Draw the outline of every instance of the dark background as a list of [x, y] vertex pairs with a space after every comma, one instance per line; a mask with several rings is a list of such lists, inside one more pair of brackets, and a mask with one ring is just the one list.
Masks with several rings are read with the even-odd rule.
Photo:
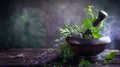
[[104, 34], [108, 35], [111, 37], [112, 43], [107, 46], [107, 48], [112, 49], [120, 49], [120, 34], [119, 36], [120, 30], [120, 20], [119, 22], [120, 17], [120, 13], [119, 9], [120, 5], [119, 6], [120, 1], [118, 0], [0, 0], [0, 49], [19, 48], [45, 48], [52, 47], [55, 43], [56, 45], [55, 39], [60, 37], [60, 35], [57, 31], [59, 27], [63, 27], [64, 22], [68, 24], [69, 25], [81, 24], [82, 21], [85, 16], [83, 9], [89, 5], [93, 5], [95, 13], [97, 14], [99, 10], [105, 10], [108, 14], [109, 15], [107, 19], [106, 20], [107, 25], [108, 23], [108, 28], [106, 28]]

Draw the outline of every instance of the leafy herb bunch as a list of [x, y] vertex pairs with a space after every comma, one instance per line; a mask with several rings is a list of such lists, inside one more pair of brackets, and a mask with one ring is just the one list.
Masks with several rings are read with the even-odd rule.
[[[61, 40], [65, 38], [67, 36], [72, 36], [71, 32], [72, 34], [73, 32], [77, 34], [78, 36], [79, 34], [82, 35], [83, 38], [97, 38], [98, 39], [102, 37], [102, 34], [101, 34], [103, 27], [103, 22], [105, 21], [101, 21], [99, 26], [97, 27], [93, 26], [93, 22], [97, 19], [97, 17], [94, 13], [92, 9], [93, 9], [93, 6], [89, 6], [83, 10], [87, 11], [86, 15], [88, 16], [83, 20], [82, 25], [79, 25], [69, 26], [66, 24], [63, 25], [66, 27], [62, 28], [59, 28], [59, 32], [63, 35], [62, 36], [59, 40]], [[85, 34], [87, 30], [91, 30], [91, 34]]]

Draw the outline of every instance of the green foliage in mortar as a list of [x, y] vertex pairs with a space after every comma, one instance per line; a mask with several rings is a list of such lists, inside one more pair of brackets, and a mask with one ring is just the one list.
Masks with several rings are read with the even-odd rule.
[[[78, 34], [80, 33], [83, 34], [87, 31], [85, 30], [89, 30], [88, 29], [92, 31], [92, 35], [90, 35], [94, 37], [93, 38], [101, 38], [102, 36], [101, 31], [102, 33], [103, 25], [103, 20], [100, 25], [101, 26], [95, 27], [93, 26], [93, 22], [97, 19], [97, 15], [96, 17], [94, 13], [92, 10], [93, 6], [89, 6], [83, 10], [87, 11], [87, 15], [88, 17], [83, 20], [82, 25], [81, 25], [67, 26], [69, 25], [65, 24], [64, 28], [59, 28], [59, 31], [62, 35], [60, 39], [57, 40], [60, 41], [58, 40], [63, 39], [67, 36], [71, 36], [71, 33], [74, 32]], [[85, 36], [84, 34], [84, 38], [91, 38], [89, 35], [90, 34], [86, 34]]]

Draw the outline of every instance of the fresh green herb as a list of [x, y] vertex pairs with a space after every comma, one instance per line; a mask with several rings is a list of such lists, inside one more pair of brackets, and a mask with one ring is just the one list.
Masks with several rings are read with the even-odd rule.
[[93, 19], [95, 16], [92, 9], [93, 9], [94, 6], [90, 5], [92, 6], [87, 6], [89, 7], [83, 9], [86, 11], [87, 11], [87, 15], [92, 17]]
[[81, 26], [80, 25], [78, 26], [79, 25], [69, 26], [66, 24], [64, 24], [64, 28], [59, 28], [59, 31], [61, 34], [62, 35], [61, 38], [57, 39], [57, 41], [59, 41], [63, 39], [67, 36], [71, 36], [71, 34], [73, 31], [77, 33], [78, 34], [82, 32]]
[[108, 63], [105, 59], [102, 64], [105, 65], [109, 64]]
[[55, 67], [56, 67], [56, 65], [52, 66]]
[[[71, 34], [73, 31], [77, 34], [81, 33], [83, 37], [85, 38], [89, 38], [93, 37], [94, 38], [98, 38], [98, 39], [102, 37], [101, 31], [102, 33], [103, 25], [104, 21], [102, 21], [99, 27], [95, 27], [93, 26], [93, 22], [97, 19], [97, 15], [96, 17], [95, 15], [92, 9], [93, 9], [93, 6], [89, 6], [83, 10], [87, 11], [87, 16], [89, 17], [87, 17], [83, 20], [82, 25], [79, 25], [69, 26], [66, 24], [64, 24], [64, 28], [59, 28], [59, 31], [62, 35], [60, 39], [58, 40], [56, 41], [59, 41], [61, 39], [63, 39], [67, 36], [71, 36]], [[87, 34], [83, 35], [86, 31], [87, 30], [89, 30], [87, 29], [91, 30], [91, 33], [93, 34]]]
[[78, 66], [79, 67], [89, 67], [87, 66], [91, 67], [92, 64], [88, 61], [88, 60], [82, 59]]
[[105, 59], [107, 60], [111, 60], [115, 57], [116, 53], [115, 52], [111, 52], [111, 53], [107, 55]]
[[97, 65], [100, 63], [96, 62], [94, 63]]
[[62, 58], [63, 58], [63, 62], [66, 62], [67, 59], [72, 59], [75, 54], [74, 53], [70, 48], [68, 45], [68, 43], [63, 43], [65, 44], [61, 44], [61, 47], [60, 45], [58, 49], [60, 53]]

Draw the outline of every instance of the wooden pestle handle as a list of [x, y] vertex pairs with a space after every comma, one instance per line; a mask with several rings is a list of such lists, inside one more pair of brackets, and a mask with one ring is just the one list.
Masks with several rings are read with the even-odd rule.
[[100, 11], [98, 17], [93, 23], [93, 24], [94, 27], [98, 27], [100, 24], [102, 20], [103, 22], [103, 18], [104, 19], [108, 16], [106, 12], [104, 11]]

